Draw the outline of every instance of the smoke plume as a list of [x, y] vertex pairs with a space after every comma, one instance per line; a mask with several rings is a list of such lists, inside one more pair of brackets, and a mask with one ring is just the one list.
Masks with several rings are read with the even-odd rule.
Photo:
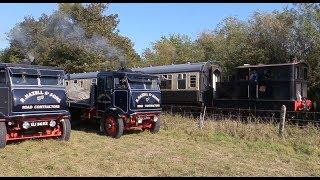
[[[119, 59], [120, 62], [125, 60], [123, 55], [123, 51], [111, 45], [109, 41], [104, 37], [95, 33], [91, 37], [87, 37], [85, 30], [78, 22], [69, 16], [59, 12], [57, 12], [50, 16], [49, 16], [48, 20], [44, 26], [45, 28], [45, 34], [55, 37], [63, 42], [71, 44], [72, 46], [76, 46], [81, 48], [90, 53], [98, 54], [102, 54], [106, 59], [112, 59], [114, 58]], [[33, 43], [32, 36], [30, 35], [28, 27], [18, 24], [10, 33], [10, 39], [19, 42], [23, 48], [22, 53], [32, 61], [35, 59], [34, 53], [30, 51], [32, 49]]]

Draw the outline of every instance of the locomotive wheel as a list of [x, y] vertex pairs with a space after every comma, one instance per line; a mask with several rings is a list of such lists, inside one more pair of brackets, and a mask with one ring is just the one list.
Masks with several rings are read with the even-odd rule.
[[107, 116], [102, 123], [102, 129], [105, 133], [105, 134], [114, 138], [118, 138], [122, 136], [124, 129], [124, 124], [122, 119], [120, 118], [118, 119], [113, 116]]
[[68, 140], [70, 139], [71, 127], [70, 121], [69, 119], [65, 119], [61, 121], [62, 127], [62, 134], [60, 138], [59, 136], [59, 140], [69, 141]]
[[153, 122], [151, 127], [150, 130], [151, 133], [157, 133], [159, 131], [161, 124], [160, 118], [155, 122]]
[[6, 145], [7, 140], [6, 139], [7, 134], [7, 130], [5, 122], [0, 122], [0, 148], [4, 148]]

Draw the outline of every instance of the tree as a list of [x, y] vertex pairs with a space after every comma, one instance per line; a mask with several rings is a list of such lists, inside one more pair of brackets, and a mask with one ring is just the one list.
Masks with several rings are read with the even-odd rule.
[[117, 29], [119, 21], [117, 14], [103, 15], [109, 6], [106, 4], [100, 4], [94, 3], [86, 5], [73, 3], [59, 4], [59, 9], [51, 15], [43, 15], [37, 20], [31, 17], [27, 17], [21, 22], [16, 25], [9, 33], [10, 47], [4, 52], [7, 61], [16, 62], [21, 62], [23, 58], [34, 59], [34, 63], [41, 65], [58, 66], [63, 68], [68, 72], [75, 72], [94, 71], [104, 69], [114, 69], [119, 67], [120, 61], [125, 61], [129, 67], [139, 62], [139, 57], [133, 48], [133, 43], [127, 38], [120, 35]]
[[144, 50], [143, 55], [143, 60], [148, 64], [157, 65], [172, 64], [176, 64], [188, 62], [193, 62], [202, 61], [204, 58], [204, 51], [196, 43], [191, 40], [191, 38], [185, 35], [174, 34], [167, 37], [163, 36], [161, 39], [153, 43], [152, 49], [148, 48]]
[[246, 63], [250, 63], [254, 64], [258, 62], [260, 63], [265, 62], [266, 59], [264, 51], [260, 49], [256, 49], [256, 47], [251, 44], [251, 40], [249, 36], [249, 28], [247, 24], [237, 19], [232, 17], [228, 17], [213, 31], [202, 32], [196, 42], [204, 49], [205, 53], [205, 59], [219, 62], [223, 68], [223, 76], [226, 77], [234, 72], [235, 67]]

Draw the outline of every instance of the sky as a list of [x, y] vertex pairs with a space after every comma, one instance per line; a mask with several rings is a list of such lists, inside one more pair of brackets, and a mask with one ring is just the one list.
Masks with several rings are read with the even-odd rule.
[[[129, 38], [134, 43], [134, 47], [137, 53], [141, 55], [144, 49], [152, 46], [152, 42], [159, 40], [163, 36], [167, 36], [171, 34], [177, 33], [190, 36], [194, 40], [202, 31], [215, 29], [220, 22], [225, 18], [229, 16], [234, 16], [242, 20], [245, 20], [252, 16], [254, 11], [271, 12], [275, 10], [280, 10], [287, 6], [291, 6], [291, 4], [283, 3], [111, 3], [105, 14], [118, 14], [119, 19], [120, 21], [118, 27], [120, 34]], [[7, 34], [15, 25], [23, 20], [25, 16], [31, 16], [37, 19], [44, 13], [49, 15], [58, 9], [58, 4], [54, 3], [0, 3], [0, 15], [1, 19], [0, 24], [0, 49], [4, 49], [10, 45], [7, 39]]]

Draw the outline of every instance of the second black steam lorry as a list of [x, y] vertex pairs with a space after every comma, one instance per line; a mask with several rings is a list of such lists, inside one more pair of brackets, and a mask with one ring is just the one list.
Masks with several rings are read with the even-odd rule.
[[70, 74], [66, 75], [66, 86], [69, 110], [72, 116], [72, 121], [94, 120], [100, 124], [100, 131], [114, 138], [118, 138], [122, 135], [124, 130], [137, 129], [147, 129], [153, 132], [159, 131], [160, 125], [161, 99], [158, 77], [153, 75], [149, 75], [141, 72], [136, 72], [126, 69], [121, 69], [117, 71], [105, 71], [84, 73]]

